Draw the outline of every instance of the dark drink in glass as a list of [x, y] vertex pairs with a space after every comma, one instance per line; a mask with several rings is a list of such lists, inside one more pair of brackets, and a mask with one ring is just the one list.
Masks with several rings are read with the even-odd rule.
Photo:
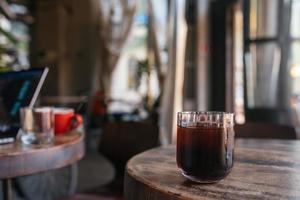
[[234, 152], [234, 142], [233, 115], [232, 113], [218, 112], [178, 112], [177, 135], [177, 162], [178, 166], [181, 170], [183, 175], [192, 181], [196, 181], [202, 183], [210, 183], [219, 181], [228, 174], [233, 166]]

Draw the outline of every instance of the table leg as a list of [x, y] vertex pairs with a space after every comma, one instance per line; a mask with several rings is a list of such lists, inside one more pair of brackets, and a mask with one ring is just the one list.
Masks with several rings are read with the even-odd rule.
[[3, 181], [3, 188], [4, 200], [12, 200], [12, 180], [10, 179], [6, 179], [4, 180]]

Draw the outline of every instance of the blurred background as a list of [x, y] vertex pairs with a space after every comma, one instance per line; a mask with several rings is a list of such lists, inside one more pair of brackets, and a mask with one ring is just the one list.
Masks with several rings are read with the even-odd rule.
[[[73, 107], [84, 116], [85, 122], [84, 127], [87, 156], [79, 164], [79, 175], [77, 193], [101, 195], [105, 187], [114, 183], [110, 195], [122, 200], [122, 177], [127, 160], [137, 153], [156, 146], [170, 144], [176, 142], [176, 112], [184, 110], [215, 110], [235, 113], [237, 137], [297, 139], [300, 125], [300, 0], [109, 0], [0, 0], [0, 72], [24, 70], [31, 68], [48, 66], [50, 70], [38, 104]], [[282, 126], [293, 130], [293, 134], [283, 131], [276, 133], [276, 126]]]

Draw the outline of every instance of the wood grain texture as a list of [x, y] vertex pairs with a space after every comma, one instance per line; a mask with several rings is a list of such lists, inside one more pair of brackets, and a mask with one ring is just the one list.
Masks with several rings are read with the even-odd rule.
[[270, 199], [274, 200], [279, 199], [300, 199], [300, 141], [285, 140], [243, 139], [236, 140], [235, 157], [235, 161], [233, 169], [227, 177], [219, 182], [214, 184], [199, 184], [190, 182], [182, 176], [176, 164], [175, 150], [175, 146], [161, 147], [147, 151], [134, 157], [128, 162], [125, 174], [125, 196], [127, 200], [163, 200], [168, 199], [177, 200], [182, 199], [186, 200], [203, 199], [228, 199], [232, 200], [251, 199]]
[[26, 146], [19, 143], [13, 143], [4, 145], [0, 145], [0, 179], [11, 178], [35, 173], [42, 172], [53, 169], [57, 169], [66, 166], [75, 162], [82, 158], [84, 154], [84, 145], [83, 134], [76, 132], [71, 132], [73, 133], [65, 134], [60, 136], [56, 136], [54, 144], [48, 145], [42, 145]]

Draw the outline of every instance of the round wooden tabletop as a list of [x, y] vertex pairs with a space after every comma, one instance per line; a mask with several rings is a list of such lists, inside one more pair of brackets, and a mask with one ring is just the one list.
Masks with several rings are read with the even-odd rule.
[[60, 136], [56, 136], [54, 144], [48, 145], [39, 145], [27, 146], [17, 143], [13, 143], [2, 145], [0, 145], [0, 179], [12, 178], [20, 176], [32, 174], [49, 170], [53, 169], [57, 169], [66, 166], [75, 162], [82, 158], [84, 155], [84, 145], [83, 134], [76, 132], [65, 134]]
[[224, 179], [217, 183], [211, 184], [200, 184], [191, 182], [182, 176], [176, 164], [175, 152], [175, 146], [162, 147], [150, 150], [133, 157], [128, 163], [125, 175], [125, 196], [127, 200], [140, 200], [144, 199], [151, 200], [165, 200], [170, 199], [174, 200], [181, 199], [187, 200], [202, 199], [228, 199], [232, 200], [249, 199], [300, 199], [300, 141], [283, 140], [245, 139], [238, 139], [236, 142], [234, 167], [230, 174]]

